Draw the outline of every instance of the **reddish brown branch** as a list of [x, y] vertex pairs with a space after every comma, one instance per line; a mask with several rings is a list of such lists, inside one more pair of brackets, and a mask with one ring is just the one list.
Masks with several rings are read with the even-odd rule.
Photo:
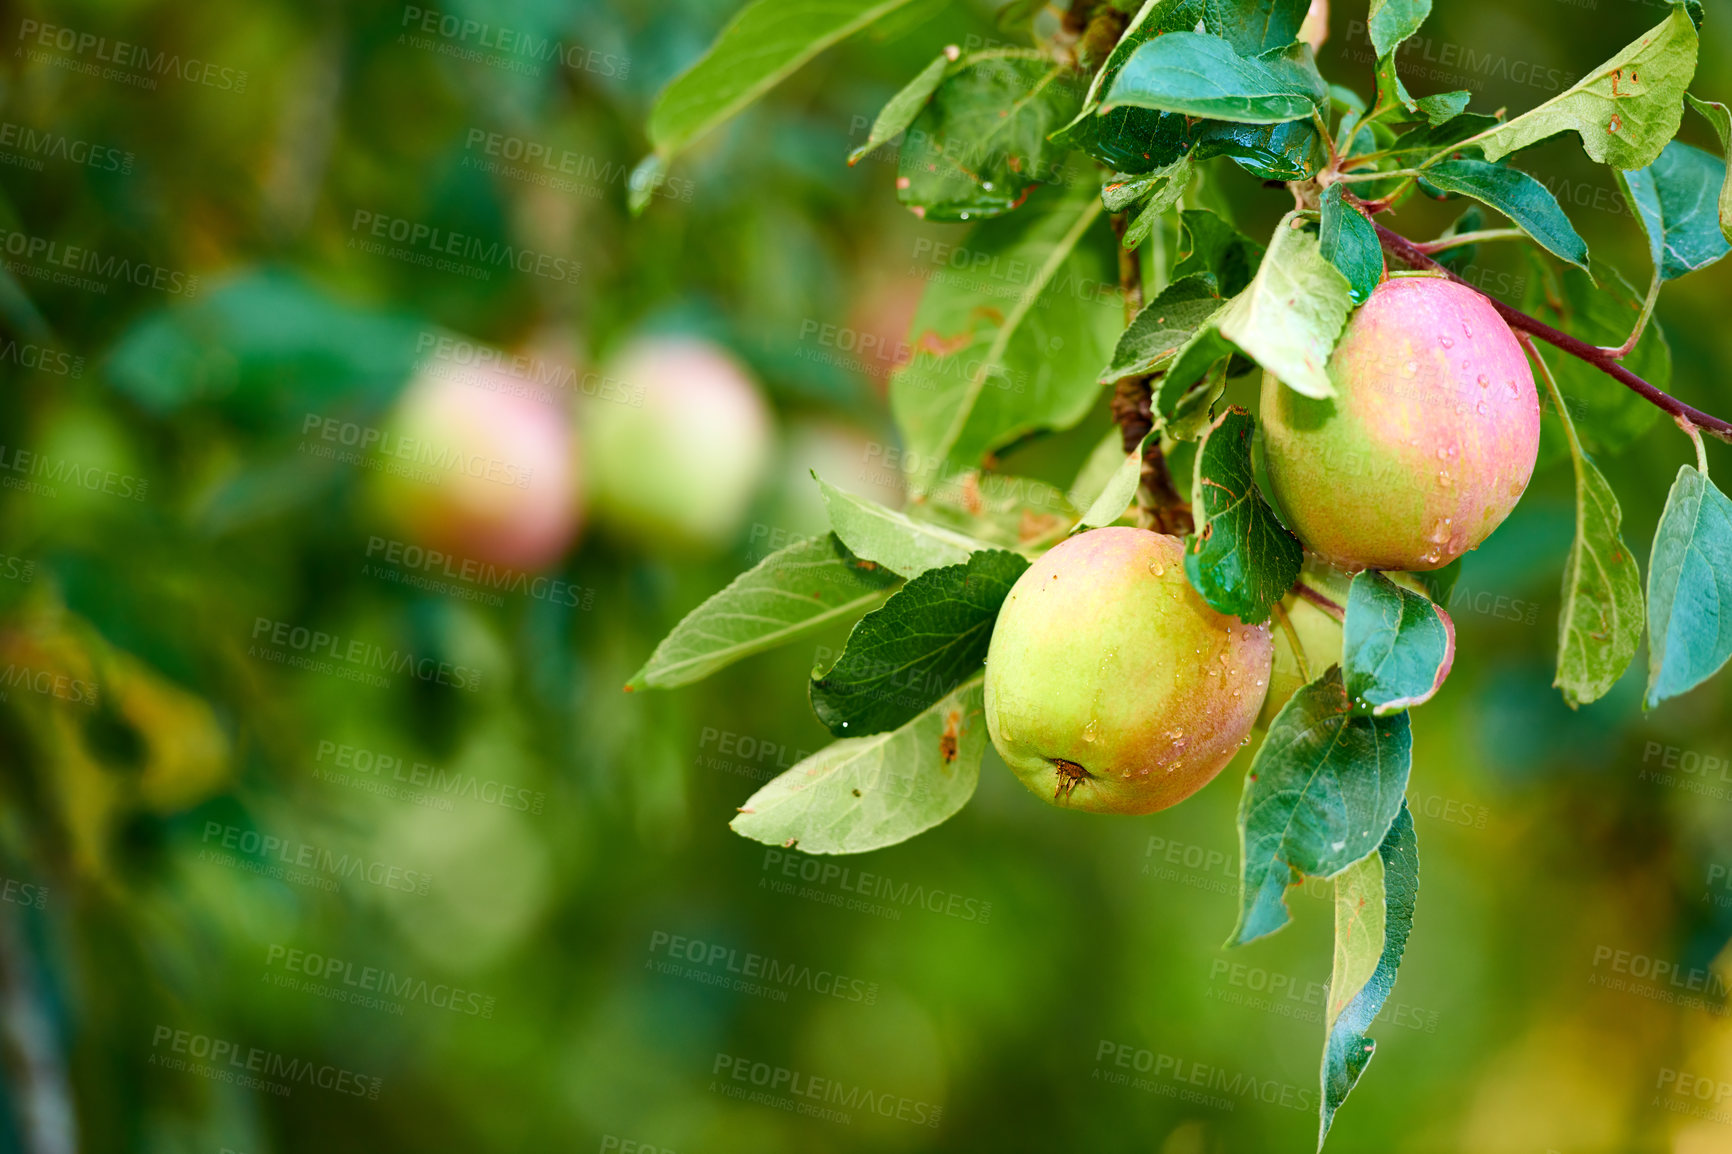
[[[1604, 372], [1673, 417], [1675, 421], [1687, 424], [1732, 444], [1732, 423], [1697, 409], [1673, 397], [1642, 379], [1619, 363], [1609, 351], [1589, 344], [1556, 329], [1482, 292], [1500, 315], [1512, 328], [1532, 335]], [[1437, 262], [1413, 242], [1373, 220], [1373, 224], [1385, 249], [1412, 268], [1440, 272], [1456, 282], [1481, 291]]]
[[1292, 589], [1302, 598], [1311, 602], [1338, 621], [1344, 620], [1345, 614], [1344, 608], [1325, 595], [1301, 582], [1296, 582]]

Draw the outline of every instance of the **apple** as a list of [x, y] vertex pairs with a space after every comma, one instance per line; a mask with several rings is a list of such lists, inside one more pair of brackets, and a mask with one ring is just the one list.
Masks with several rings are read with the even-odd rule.
[[1247, 741], [1265, 696], [1271, 668], [1271, 636], [1267, 625], [1250, 626], [1211, 609], [1187, 582], [1180, 539], [1131, 527], [1108, 527], [1073, 536], [1041, 557], [1019, 578], [1000, 611], [989, 646], [985, 678], [985, 717], [997, 751], [1029, 789], [1054, 804], [1092, 812], [1142, 814], [1175, 805], [1208, 783]]
[[1540, 409], [1530, 366], [1512, 332], [1484, 297], [1472, 289], [1438, 277], [1397, 277], [1382, 283], [1351, 320], [1328, 365], [1338, 396], [1326, 399], [1307, 398], [1265, 373], [1261, 407], [1264, 453], [1272, 499], [1288, 525], [1310, 549], [1341, 568], [1419, 571], [1440, 568], [1481, 544], [1515, 507], [1533, 472], [1539, 444]]
[[376, 502], [394, 528], [413, 543], [463, 559], [526, 571], [544, 568], [562, 556], [575, 540], [583, 519], [582, 474], [577, 434], [566, 404], [497, 367], [439, 362], [410, 382], [386, 427]]
[[754, 496], [772, 462], [774, 431], [772, 415], [755, 382], [728, 352], [712, 342], [692, 336], [641, 337], [619, 352], [602, 371], [608, 388], [586, 398], [583, 410], [596, 518], [621, 535], [649, 548], [674, 552], [716, 552], [736, 540]]

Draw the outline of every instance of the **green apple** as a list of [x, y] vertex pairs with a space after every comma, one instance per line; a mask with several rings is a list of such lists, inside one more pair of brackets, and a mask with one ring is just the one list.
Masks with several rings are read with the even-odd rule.
[[1054, 804], [1093, 812], [1142, 814], [1173, 806], [1207, 784], [1247, 741], [1264, 700], [1271, 669], [1271, 636], [1267, 625], [1250, 626], [1211, 609], [1186, 581], [1180, 539], [1135, 528], [1108, 527], [1073, 536], [1037, 560], [1014, 585], [995, 624], [986, 664], [985, 711], [989, 734], [1002, 757], [1033, 792]]
[[1316, 553], [1342, 568], [1421, 571], [1441, 568], [1481, 543], [1512, 511], [1533, 472], [1539, 443], [1540, 411], [1531, 369], [1511, 330], [1484, 297], [1471, 288], [1437, 277], [1401, 277], [1384, 282], [1354, 316], [1328, 364], [1336, 398], [1308, 398], [1265, 374], [1260, 408], [1270, 495], [1289, 527]]
[[647, 547], [670, 552], [716, 552], [737, 539], [754, 496], [772, 462], [774, 431], [771, 413], [755, 382], [731, 355], [712, 342], [689, 336], [641, 338], [621, 351], [602, 371], [607, 388], [585, 398], [583, 413], [596, 518], [617, 533]]

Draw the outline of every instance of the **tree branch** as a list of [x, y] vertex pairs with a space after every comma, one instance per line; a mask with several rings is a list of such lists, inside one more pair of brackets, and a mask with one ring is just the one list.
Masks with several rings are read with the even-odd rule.
[[[1191, 509], [1178, 493], [1156, 437], [1145, 450], [1138, 493], [1139, 525], [1163, 533], [1184, 537], [1195, 529]], [[1135, 375], [1117, 381], [1111, 406], [1113, 420], [1121, 427], [1124, 450], [1127, 454], [1135, 451], [1153, 427], [1152, 390], [1149, 375]], [[1136, 251], [1124, 248], [1123, 237], [1127, 224], [1127, 213], [1116, 213], [1111, 218], [1117, 244], [1119, 281], [1123, 293], [1127, 326], [1141, 310], [1144, 300], [1141, 267]]]
[[1344, 621], [1345, 611], [1343, 607], [1322, 593], [1301, 582], [1294, 583], [1293, 591], [1303, 599], [1311, 602], [1337, 621]]
[[[1612, 354], [1617, 351], [1598, 348], [1560, 331], [1486, 294], [1481, 293], [1511, 328], [1538, 338], [1604, 372], [1668, 414], [1676, 421], [1706, 432], [1721, 440], [1732, 444], [1732, 423], [1687, 405], [1652, 385], [1622, 366]], [[1434, 260], [1413, 242], [1373, 220], [1373, 224], [1385, 249], [1412, 268], [1440, 272], [1457, 283], [1479, 290]]]

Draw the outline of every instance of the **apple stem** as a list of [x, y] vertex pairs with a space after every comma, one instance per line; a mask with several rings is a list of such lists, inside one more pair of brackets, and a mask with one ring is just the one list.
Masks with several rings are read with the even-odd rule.
[[1279, 602], [1271, 603], [1271, 611], [1287, 639], [1298, 667], [1302, 683], [1309, 684], [1312, 678], [1303, 646], [1288, 616]]
[[1415, 243], [1414, 247], [1421, 252], [1431, 255], [1454, 248], [1486, 242], [1502, 240], [1521, 240], [1529, 238], [1524, 230], [1512, 229], [1488, 229], [1469, 232], [1439, 238], [1431, 242]]
[[1664, 281], [1660, 269], [1656, 266], [1648, 294], [1632, 332], [1623, 344], [1614, 348], [1601, 346], [1601, 351], [1606, 353], [1612, 360], [1621, 360], [1632, 351], [1640, 340], [1651, 318]]
[[1308, 586], [1302, 582], [1295, 582], [1293, 589], [1298, 595], [1316, 605], [1326, 613], [1338, 621], [1345, 622], [1345, 611], [1343, 607], [1322, 593]]
[[1677, 419], [1678, 425], [1693, 442], [1697, 460], [1697, 470], [1706, 478], [1709, 474], [1704, 444], [1699, 430], [1687, 421]]
[[1373, 220], [1373, 224], [1385, 249], [1411, 267], [1439, 272], [1456, 282], [1481, 293], [1512, 329], [1530, 334], [1606, 373], [1678, 421], [1732, 444], [1732, 423], [1690, 406], [1655, 387], [1620, 364], [1610, 351], [1590, 345], [1504, 303], [1470, 284], [1434, 260], [1410, 240]]

